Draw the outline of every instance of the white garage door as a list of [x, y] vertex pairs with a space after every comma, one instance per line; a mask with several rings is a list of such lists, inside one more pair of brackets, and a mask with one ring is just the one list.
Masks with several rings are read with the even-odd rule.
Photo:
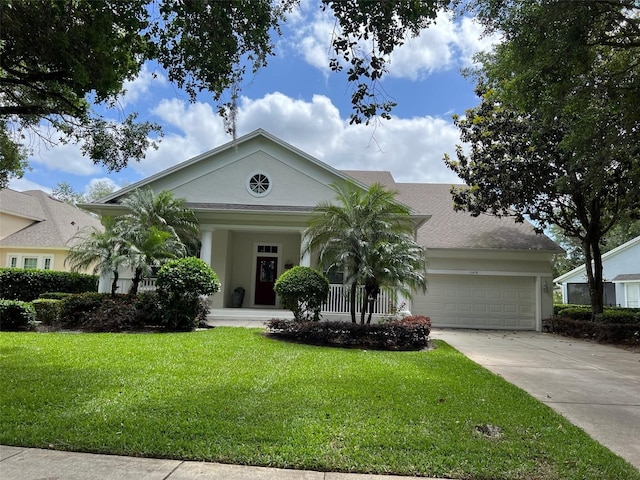
[[414, 296], [411, 310], [413, 314], [425, 315], [431, 318], [433, 327], [483, 328], [508, 329], [535, 329], [536, 324], [535, 319], [535, 277], [476, 276], [466, 275], [436, 275], [428, 276], [428, 289], [425, 295], [418, 294]]

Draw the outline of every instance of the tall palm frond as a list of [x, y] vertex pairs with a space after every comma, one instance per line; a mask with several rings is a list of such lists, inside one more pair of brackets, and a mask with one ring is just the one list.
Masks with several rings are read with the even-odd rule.
[[74, 236], [71, 247], [65, 260], [65, 264], [69, 264], [72, 271], [77, 271], [92, 268], [93, 274], [106, 275], [113, 275], [111, 290], [112, 295], [116, 295], [119, 268], [127, 264], [126, 254], [128, 242], [115, 227], [115, 223], [113, 217], [103, 217], [102, 222], [105, 227], [105, 231], [100, 231], [94, 228], [90, 230], [83, 230]]
[[170, 232], [186, 245], [192, 247], [197, 246], [199, 239], [199, 223], [193, 211], [186, 206], [186, 201], [181, 198], [175, 198], [171, 192], [164, 190], [156, 196], [150, 188], [141, 188], [134, 191], [126, 198], [121, 203], [130, 210], [120, 220], [132, 228], [144, 230], [153, 227]]
[[382, 286], [408, 290], [423, 285], [425, 266], [424, 251], [413, 239], [414, 225], [409, 208], [395, 201], [396, 192], [390, 191], [380, 184], [375, 184], [365, 190], [350, 182], [331, 186], [336, 193], [336, 202], [321, 202], [315, 209], [305, 233], [304, 250], [318, 254], [320, 265], [326, 269], [336, 265], [343, 267], [345, 272], [345, 283], [351, 288], [350, 301], [351, 320], [355, 323], [356, 293], [358, 285], [364, 285], [366, 293], [361, 319], [362, 324], [368, 306], [370, 311]]

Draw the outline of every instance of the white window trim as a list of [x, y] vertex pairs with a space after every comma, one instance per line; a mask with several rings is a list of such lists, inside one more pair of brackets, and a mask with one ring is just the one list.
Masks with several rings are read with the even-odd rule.
[[[268, 172], [264, 171], [254, 171], [248, 175], [245, 185], [247, 190], [251, 195], [259, 198], [268, 195], [272, 189], [273, 185], [273, 181], [271, 176]], [[268, 188], [263, 192], [255, 192], [251, 187], [251, 181], [255, 175], [261, 175], [265, 177], [268, 182]]]
[[35, 269], [44, 270], [45, 264], [45, 260], [49, 260], [50, 264], [48, 270], [53, 270], [55, 255], [51, 254], [40, 255], [36, 254], [22, 253], [8, 253], [6, 260], [6, 266], [11, 268], [12, 264], [12, 259], [15, 259], [16, 263], [15, 268], [24, 268], [25, 259], [30, 258], [36, 258], [36, 265]]
[[629, 304], [629, 291], [631, 287], [635, 287], [638, 291], [638, 295], [640, 298], [640, 282], [626, 282], [624, 283], [625, 303], [625, 307], [630, 308], [638, 308], [638, 306], [631, 307]]

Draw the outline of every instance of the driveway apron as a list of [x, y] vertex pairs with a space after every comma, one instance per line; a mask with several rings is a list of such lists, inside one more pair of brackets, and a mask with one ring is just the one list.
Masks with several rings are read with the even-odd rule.
[[431, 338], [443, 340], [477, 363], [524, 390], [561, 414], [602, 444], [640, 469], [640, 353], [635, 353], [616, 347], [548, 334], [535, 332], [493, 331], [441, 329], [433, 329]]

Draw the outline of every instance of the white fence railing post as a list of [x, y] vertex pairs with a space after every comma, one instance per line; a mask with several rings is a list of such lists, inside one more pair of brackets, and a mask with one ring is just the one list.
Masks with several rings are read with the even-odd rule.
[[[328, 299], [324, 304], [322, 310], [323, 313], [350, 313], [350, 304], [349, 299], [351, 287], [339, 284], [331, 284]], [[389, 314], [393, 306], [389, 303], [394, 296], [388, 290], [382, 290], [379, 295], [377, 300], [374, 305], [374, 309], [373, 313], [383, 315]], [[356, 293], [356, 312], [360, 313], [362, 304], [362, 295], [364, 295], [364, 286], [359, 286]]]

